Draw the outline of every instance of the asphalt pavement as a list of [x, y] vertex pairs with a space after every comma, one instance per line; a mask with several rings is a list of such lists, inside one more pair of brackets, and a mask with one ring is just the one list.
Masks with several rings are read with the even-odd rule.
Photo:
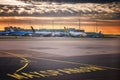
[[52, 40], [44, 39], [40, 40], [36, 39], [38, 40], [20, 40], [18, 41], [14, 40], [8, 41], [10, 40], [4, 41], [0, 41], [0, 80], [120, 80], [120, 64], [119, 66], [120, 60], [120, 55], [118, 47], [119, 47], [119, 43], [118, 45], [119, 39], [101, 40], [93, 40], [95, 39], [89, 40], [85, 39], [85, 40], [74, 39], [70, 40], [66, 39], [56, 40]]

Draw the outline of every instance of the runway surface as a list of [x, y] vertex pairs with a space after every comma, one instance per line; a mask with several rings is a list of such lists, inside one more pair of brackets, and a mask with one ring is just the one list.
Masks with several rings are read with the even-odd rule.
[[36, 38], [34, 39], [11, 39], [13, 40], [8, 39], [4, 40], [0, 40], [0, 80], [120, 80], [120, 67], [119, 63], [120, 63], [119, 43], [119, 39], [87, 39], [59, 38]]

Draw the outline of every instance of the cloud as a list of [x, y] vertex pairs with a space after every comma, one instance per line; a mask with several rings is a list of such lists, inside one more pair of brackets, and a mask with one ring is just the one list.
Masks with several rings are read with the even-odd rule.
[[[18, 0], [17, 2], [19, 2], [18, 4], [14, 5], [12, 5], [14, 3], [16, 3], [16, 1], [17, 0], [13, 0], [13, 2], [11, 5], [4, 5], [0, 5], [0, 15], [11, 16], [9, 15], [14, 16], [58, 16], [56, 17], [63, 16], [81, 16], [94, 18], [98, 17], [96, 18], [110, 18], [119, 17], [120, 9], [119, 10], [120, 6], [120, 2], [104, 3], [71, 3], [63, 2], [65, 3], [56, 2], [56, 0], [52, 2], [48, 1], [44, 2], [42, 0], [42, 2], [38, 0], [27, 0], [23, 2], [20, 1], [24, 1], [22, 0]], [[10, 0], [6, 0], [7, 2], [12, 1]], [[21, 3], [21, 5], [17, 5], [19, 4]], [[70, 0], [72, 1], [74, 0]], [[2, 2], [4, 2], [3, 0]], [[22, 5], [23, 4], [25, 5]]]
[[52, 2], [65, 3], [104, 3], [115, 2], [116, 1], [116, 2], [120, 0], [18, 0], [19, 1], [23, 1], [27, 3], [32, 2]]
[[16, 0], [0, 0], [0, 4], [5, 5], [28, 5], [26, 3]]

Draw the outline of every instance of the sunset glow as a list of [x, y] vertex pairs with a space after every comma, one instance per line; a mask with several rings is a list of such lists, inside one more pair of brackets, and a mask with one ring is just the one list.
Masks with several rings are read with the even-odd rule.
[[[62, 29], [65, 27], [70, 28], [74, 28], [79, 29], [79, 25], [80, 27], [80, 29], [84, 29], [87, 32], [96, 32], [95, 28], [96, 26], [98, 30], [96, 31], [101, 31], [105, 34], [120, 34], [120, 14], [119, 16], [120, 10], [120, 2], [116, 1], [117, 2], [112, 1], [108, 2], [103, 1], [99, 2], [93, 2], [81, 1], [77, 1], [69, 0], [71, 1], [65, 0], [58, 1], [56, 0], [26, 0], [1, 0], [0, 3], [0, 30], [4, 30], [4, 27], [9, 26], [16, 26], [27, 29], [30, 29], [30, 26], [32, 26], [37, 29]], [[80, 22], [80, 26], [79, 24]]]

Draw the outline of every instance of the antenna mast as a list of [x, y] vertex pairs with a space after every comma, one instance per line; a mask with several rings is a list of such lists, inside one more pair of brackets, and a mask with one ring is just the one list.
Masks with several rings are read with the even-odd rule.
[[80, 18], [79, 21], [79, 30], [81, 30], [80, 23]]
[[98, 32], [97, 20], [96, 23], [96, 32]]

